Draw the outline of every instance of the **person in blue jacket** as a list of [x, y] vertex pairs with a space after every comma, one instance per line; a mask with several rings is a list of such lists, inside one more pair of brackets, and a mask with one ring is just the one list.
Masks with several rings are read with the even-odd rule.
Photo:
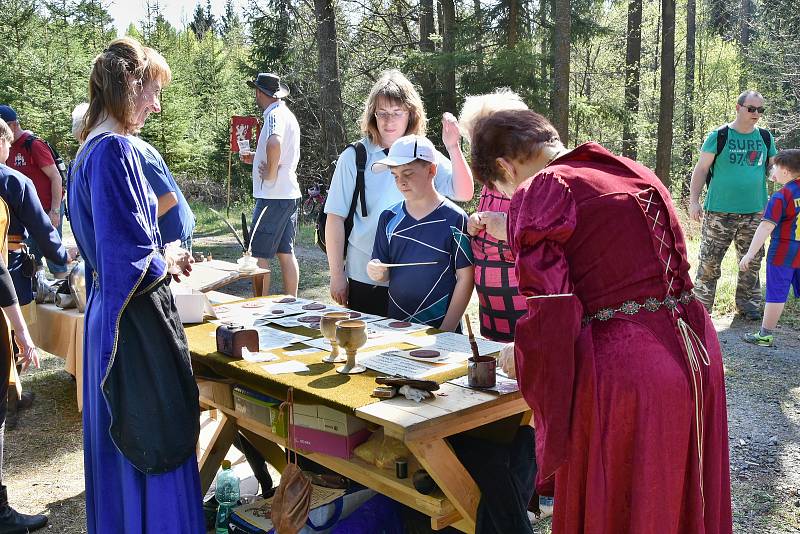
[[[64, 266], [73, 260], [77, 249], [67, 250], [63, 245], [58, 232], [52, 225], [49, 217], [41, 205], [33, 183], [30, 178], [4, 164], [9, 150], [0, 151], [0, 195], [8, 206], [9, 214], [8, 245], [8, 270], [14, 285], [19, 305], [29, 322], [35, 322], [34, 306], [30, 304], [34, 298], [33, 285], [36, 264], [26, 262], [27, 254], [27, 246], [24, 241], [31, 237], [46, 258], [56, 265]], [[33, 392], [25, 391], [19, 400], [15, 392], [8, 396], [8, 413], [5, 426], [12, 430], [16, 425], [18, 411], [29, 407], [33, 401]], [[8, 125], [0, 120], [0, 143], [9, 144], [13, 136]]]
[[[23, 366], [23, 370], [32, 364], [38, 368], [39, 364], [37, 351], [18, 303], [18, 298], [5, 262], [5, 246], [10, 216], [7, 205], [0, 196], [0, 307], [2, 311], [0, 315], [0, 533], [33, 532], [47, 525], [47, 517], [43, 515], [29, 515], [18, 512], [9, 505], [6, 487], [3, 483], [3, 453], [7, 398], [17, 399], [20, 390], [15, 366], [19, 361]], [[13, 137], [7, 124], [0, 119], [0, 162], [7, 159], [11, 142]], [[5, 174], [6, 165], [0, 163], [0, 175]], [[13, 342], [11, 332], [13, 328]]]

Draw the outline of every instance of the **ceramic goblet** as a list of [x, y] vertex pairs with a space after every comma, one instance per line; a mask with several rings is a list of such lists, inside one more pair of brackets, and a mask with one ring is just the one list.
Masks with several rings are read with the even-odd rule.
[[338, 342], [336, 336], [336, 322], [349, 319], [349, 312], [328, 312], [323, 315], [320, 320], [320, 331], [325, 339], [331, 343], [332, 347], [330, 355], [322, 358], [322, 362], [327, 363], [338, 363], [345, 362], [345, 357], [340, 355]]
[[347, 360], [345, 365], [336, 369], [338, 373], [347, 374], [355, 374], [364, 372], [366, 368], [356, 365], [355, 358], [358, 348], [362, 347], [367, 341], [366, 323], [361, 320], [341, 320], [336, 323], [335, 330], [335, 335], [339, 346], [345, 349], [347, 356]]

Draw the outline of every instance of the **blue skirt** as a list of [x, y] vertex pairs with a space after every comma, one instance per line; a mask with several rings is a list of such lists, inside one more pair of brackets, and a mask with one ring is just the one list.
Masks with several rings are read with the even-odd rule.
[[102, 293], [95, 290], [88, 301], [85, 319], [84, 349], [83, 416], [87, 527], [89, 534], [206, 534], [197, 460], [193, 454], [178, 468], [163, 474], [147, 475], [137, 470], [119, 451], [111, 439], [109, 431], [111, 420], [107, 404], [101, 389], [101, 382], [107, 370], [108, 358], [103, 356], [91, 333], [100, 331], [102, 315]]

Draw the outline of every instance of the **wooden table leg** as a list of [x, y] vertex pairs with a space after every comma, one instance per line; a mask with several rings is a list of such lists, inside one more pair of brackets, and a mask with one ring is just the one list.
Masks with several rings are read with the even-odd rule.
[[243, 428], [239, 428], [240, 431], [264, 458], [266, 462], [273, 466], [277, 471], [282, 473], [287, 463], [285, 450], [275, 443], [249, 430]]
[[475, 532], [477, 508], [480, 498], [480, 491], [476, 484], [463, 465], [458, 459], [449, 444], [442, 437], [423, 442], [415, 441], [407, 441], [406, 444], [411, 452], [416, 456], [422, 466], [439, 486], [462, 517], [467, 532]]
[[220, 414], [220, 419], [219, 424], [208, 446], [198, 462], [199, 466], [201, 487], [201, 494], [204, 496], [210, 486], [222, 461], [225, 457], [234, 441], [237, 430], [237, 426], [235, 420], [224, 414]]

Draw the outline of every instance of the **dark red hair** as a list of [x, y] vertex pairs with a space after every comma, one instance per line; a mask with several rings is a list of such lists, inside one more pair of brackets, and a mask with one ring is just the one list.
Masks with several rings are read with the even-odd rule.
[[511, 110], [495, 112], [479, 120], [474, 126], [471, 147], [471, 165], [475, 178], [488, 187], [493, 187], [493, 182], [505, 180], [503, 173], [496, 160], [501, 157], [508, 160], [527, 161], [537, 156], [545, 146], [560, 143], [559, 134], [549, 121], [541, 115], [531, 110]]

